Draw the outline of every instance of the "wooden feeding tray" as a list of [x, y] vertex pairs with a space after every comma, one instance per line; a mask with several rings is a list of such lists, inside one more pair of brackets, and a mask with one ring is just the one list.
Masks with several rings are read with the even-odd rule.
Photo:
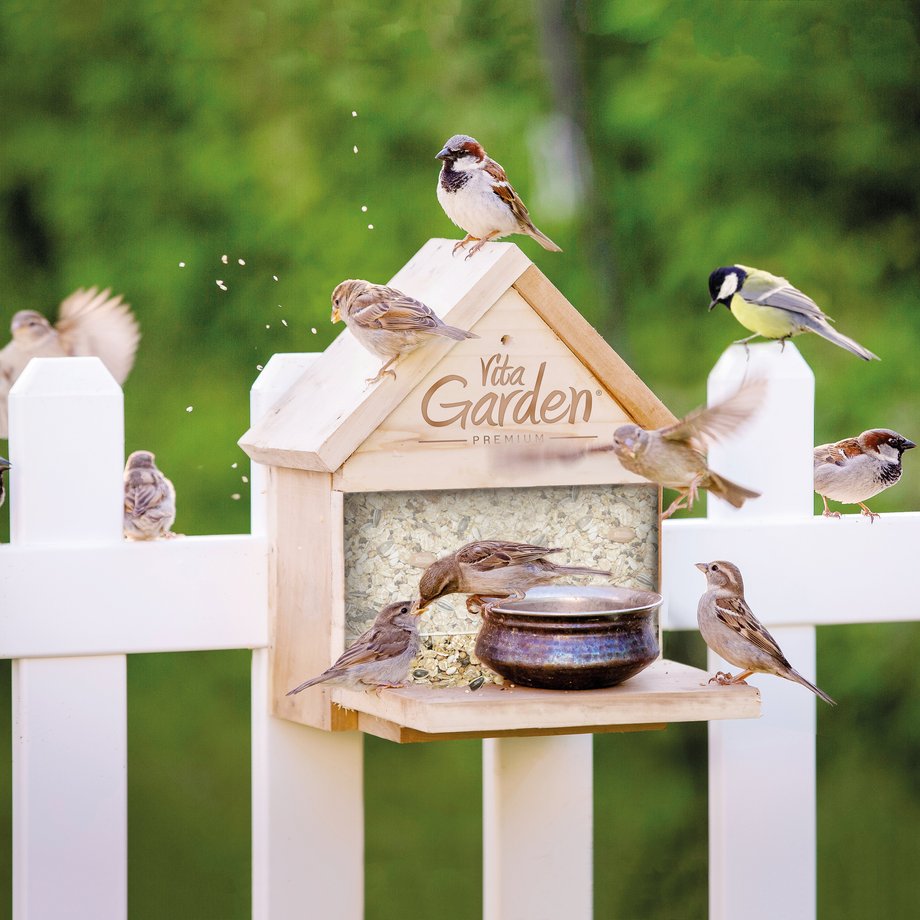
[[474, 692], [460, 687], [439, 690], [417, 685], [376, 693], [342, 689], [332, 690], [332, 700], [342, 708], [337, 727], [354, 729], [402, 743], [451, 739], [577, 733], [602, 733], [663, 729], [667, 723], [758, 717], [760, 713], [760, 691], [749, 685], [727, 686], [709, 685], [707, 672], [662, 658], [635, 677], [614, 688], [585, 691], [540, 690], [524, 688], [502, 689], [489, 684]]
[[[422, 645], [416, 671], [424, 683], [375, 695], [319, 685], [289, 698], [288, 690], [325, 670], [388, 603], [413, 598], [425, 563], [473, 540], [504, 539], [561, 548], [554, 561], [611, 571], [611, 583], [628, 589], [660, 590], [660, 490], [621, 467], [610, 451], [585, 452], [579, 461], [515, 466], [505, 453], [539, 443], [555, 449], [608, 444], [615, 427], [628, 422], [652, 429], [673, 423], [675, 417], [546, 277], [511, 243], [489, 243], [472, 259], [453, 258], [453, 240], [430, 240], [388, 283], [431, 306], [447, 323], [475, 332], [477, 339], [432, 341], [396, 362], [396, 377], [365, 385], [380, 365], [346, 329], [292, 384], [271, 360], [256, 385], [271, 390], [283, 378], [285, 394], [239, 441], [253, 460], [268, 466], [272, 712], [277, 717], [329, 731], [357, 729], [401, 741], [527, 734], [640, 730], [680, 721], [752, 717], [759, 714], [759, 695], [753, 688], [708, 688], [705, 673], [663, 659], [617, 688], [592, 691], [501, 690], [488, 683], [470, 692], [473, 641], [477, 627], [456, 595], [437, 599], [419, 621]], [[453, 655], [460, 665], [440, 667]]]

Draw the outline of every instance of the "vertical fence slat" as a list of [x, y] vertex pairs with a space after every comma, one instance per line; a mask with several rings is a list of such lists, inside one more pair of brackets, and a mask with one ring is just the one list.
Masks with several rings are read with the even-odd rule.
[[[253, 920], [302, 920], [306, 918], [334, 918], [338, 920], [362, 920], [364, 904], [363, 736], [357, 732], [331, 734], [270, 716], [270, 673], [268, 649], [253, 652], [252, 677], [252, 800]], [[274, 355], [252, 389], [251, 410], [253, 424], [272, 406], [310, 365], [315, 354]], [[269, 472], [263, 465], [252, 464], [253, 533], [267, 533]]]
[[[13, 766], [14, 920], [63, 920], [90, 916], [97, 920], [119, 920], [127, 916], [127, 776], [126, 667], [124, 656], [22, 660], [13, 663]], [[118, 542], [122, 535], [123, 402], [120, 389], [98, 358], [33, 359], [10, 392], [10, 458], [14, 467], [10, 493], [12, 542], [28, 544]], [[78, 597], [71, 608], [58, 611], [61, 617], [80, 616]], [[117, 616], [119, 599], [113, 599], [112, 616]]]
[[591, 734], [526, 738], [486, 739], [483, 743], [484, 920], [539, 920], [543, 918], [565, 918], [569, 920], [591, 920], [593, 899], [593, 739]]
[[[748, 920], [814, 920], [816, 909], [816, 856], [815, 699], [806, 689], [775, 677], [754, 677], [763, 692], [763, 716], [760, 720], [709, 723], [710, 920], [728, 920], [743, 916]], [[771, 517], [810, 519], [813, 513], [812, 456], [814, 421], [814, 374], [793, 345], [752, 345], [749, 356], [741, 346], [727, 350], [708, 378], [710, 404], [734, 391], [745, 376], [767, 375], [770, 383], [766, 404], [740, 436], [710, 450], [711, 467], [730, 478], [763, 491], [764, 495], [737, 511], [714, 499], [707, 502], [710, 519], [760, 520]], [[813, 680], [815, 667], [815, 629], [811, 626], [775, 628], [771, 632], [795, 668]], [[780, 577], [762, 552], [751, 558], [736, 555], [728, 545], [721, 556], [737, 563], [745, 576], [747, 598], [757, 614], [758, 581]], [[710, 653], [710, 668], [732, 669]]]

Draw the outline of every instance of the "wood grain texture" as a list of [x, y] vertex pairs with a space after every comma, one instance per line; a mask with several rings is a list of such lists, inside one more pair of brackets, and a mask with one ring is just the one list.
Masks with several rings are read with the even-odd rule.
[[674, 423], [677, 419], [625, 362], [536, 266], [532, 265], [516, 281], [514, 287], [592, 373], [605, 382], [612, 393], [625, 408], [636, 423], [646, 428], [658, 428]]

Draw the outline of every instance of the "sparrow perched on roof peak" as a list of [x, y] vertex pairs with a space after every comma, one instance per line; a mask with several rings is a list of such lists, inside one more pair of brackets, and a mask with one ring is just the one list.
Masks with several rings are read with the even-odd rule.
[[11, 468], [10, 462], [4, 457], [0, 456], [0, 506], [4, 505], [5, 497], [5, 487], [3, 478], [6, 471]]
[[709, 275], [710, 311], [719, 303], [727, 307], [739, 322], [755, 334], [733, 344], [746, 344], [758, 336], [782, 341], [804, 332], [813, 332], [865, 360], [879, 360], [877, 356], [852, 339], [836, 331], [830, 324], [831, 320], [812, 299], [790, 284], [788, 279], [740, 264], [718, 268]]
[[155, 464], [155, 456], [151, 451], [139, 450], [132, 453], [127, 460], [124, 473], [124, 536], [130, 540], [151, 540], [172, 535], [171, 528], [176, 516], [175, 491], [172, 482], [161, 473]]
[[395, 372], [389, 369], [399, 356], [410, 352], [430, 340], [430, 336], [441, 336], [458, 341], [479, 338], [476, 334], [447, 325], [425, 304], [393, 288], [358, 279], [342, 281], [332, 293], [332, 322], [344, 321], [351, 332], [368, 351], [386, 361], [376, 376], [367, 380], [368, 385], [377, 382], [386, 374], [396, 377]]
[[825, 517], [840, 517], [840, 513], [829, 511], [827, 500], [859, 504], [862, 514], [869, 517], [871, 521], [880, 516], [866, 506], [865, 501], [898, 482], [902, 473], [902, 456], [905, 451], [916, 447], [915, 443], [891, 429], [872, 429], [861, 433], [858, 437], [845, 439], [835, 443], [816, 446], [814, 450], [814, 476], [815, 490], [823, 499]]
[[360, 635], [350, 647], [323, 673], [300, 684], [285, 695], [292, 696], [310, 687], [323, 682], [360, 689], [398, 687], [403, 685], [411, 662], [418, 652], [420, 642], [417, 623], [421, 610], [417, 601], [398, 601], [383, 608], [378, 614], [370, 628]]
[[771, 635], [755, 616], [745, 600], [743, 580], [739, 568], [726, 560], [706, 563], [696, 563], [696, 567], [707, 576], [707, 590], [701, 597], [698, 607], [698, 623], [701, 634], [708, 647], [726, 661], [745, 670], [734, 677], [719, 671], [711, 681], [726, 685], [742, 683], [753, 673], [769, 673], [801, 684], [831, 705], [836, 705], [834, 700], [800, 674], [792, 667]]
[[468, 135], [458, 134], [447, 140], [436, 158], [443, 161], [439, 177], [437, 192], [438, 201], [452, 222], [465, 231], [466, 237], [454, 246], [454, 253], [472, 241], [476, 241], [465, 258], [471, 257], [487, 242], [515, 233], [527, 234], [537, 240], [544, 249], [558, 252], [562, 249], [535, 227], [523, 202], [510, 183], [502, 166], [490, 158], [478, 141]]
[[530, 588], [551, 583], [557, 578], [567, 575], [587, 575], [610, 576], [610, 571], [582, 567], [557, 565], [544, 557], [563, 550], [502, 540], [487, 540], [469, 543], [429, 565], [421, 577], [419, 584], [420, 605], [424, 608], [437, 599], [448, 594], [458, 593], [470, 595], [466, 605], [472, 612], [474, 605], [485, 606], [482, 597], [522, 599]]
[[32, 310], [21, 310], [14, 314], [11, 325], [12, 340], [0, 351], [0, 438], [8, 438], [7, 394], [32, 357], [98, 356], [117, 382], [123, 383], [132, 368], [140, 336], [138, 325], [127, 304], [123, 302], [120, 295], [111, 297], [109, 288], [101, 292], [94, 287], [88, 290], [79, 289], [64, 300], [59, 307], [57, 324], [53, 326], [42, 314]]

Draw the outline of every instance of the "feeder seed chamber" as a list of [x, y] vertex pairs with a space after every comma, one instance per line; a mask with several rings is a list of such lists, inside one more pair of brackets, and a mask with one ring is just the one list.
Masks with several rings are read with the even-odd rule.
[[[759, 691], [749, 686], [709, 689], [704, 671], [661, 658], [624, 684], [606, 689], [570, 692], [506, 687], [476, 659], [473, 648], [480, 619], [467, 611], [463, 595], [438, 599], [419, 620], [422, 646], [405, 688], [371, 692], [321, 685], [289, 698], [285, 692], [329, 666], [387, 603], [416, 596], [419, 577], [428, 562], [476, 539], [505, 539], [564, 548], [554, 561], [610, 570], [612, 584], [645, 591], [659, 591], [660, 490], [622, 468], [611, 452], [588, 454], [576, 462], [514, 463], [515, 448], [605, 444], [620, 423], [659, 427], [675, 421], [670, 412], [515, 244], [491, 243], [470, 260], [452, 256], [453, 240], [430, 240], [389, 283], [429, 305], [446, 323], [475, 332], [480, 338], [458, 342], [436, 338], [395, 364], [396, 376], [367, 387], [380, 364], [346, 331], [314, 359], [290, 390], [239, 442], [252, 459], [268, 466], [273, 712], [277, 717], [331, 731], [359, 730], [401, 742], [471, 737], [624, 731], [664, 727], [667, 722], [756, 717], [760, 710]], [[600, 584], [597, 578], [572, 583]]]

